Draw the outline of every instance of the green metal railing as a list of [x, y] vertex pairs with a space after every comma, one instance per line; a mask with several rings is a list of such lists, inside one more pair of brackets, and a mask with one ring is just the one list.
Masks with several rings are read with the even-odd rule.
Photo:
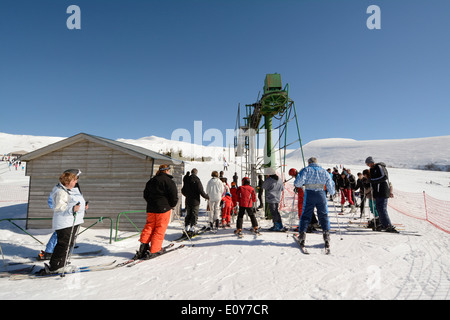
[[[142, 230], [136, 226], [134, 222], [128, 217], [128, 214], [139, 213], [146, 213], [146, 210], [134, 210], [130, 211], [124, 211], [119, 213], [116, 219], [116, 223], [115, 242], [116, 242], [130, 238], [135, 236], [140, 235]], [[118, 239], [118, 235], [119, 223], [120, 219], [123, 215], [138, 232], [138, 233], [122, 238]]]
[[[135, 236], [140, 235], [142, 230], [134, 223], [128, 215], [136, 213], [146, 213], [146, 210], [133, 210], [131, 211], [125, 211], [121, 212], [117, 215], [115, 227], [115, 232], [114, 241], [116, 242], [124, 240]], [[42, 218], [38, 217], [36, 218], [10, 218], [0, 219], [0, 223], [4, 221], [7, 221], [38, 242], [43, 245], [45, 244], [19, 225], [13, 221], [24, 221], [51, 220], [54, 218]], [[137, 233], [126, 237], [120, 238], [118, 237], [120, 217], [125, 217], [132, 226], [136, 229]], [[82, 231], [77, 234], [79, 235], [96, 225], [97, 223], [102, 222], [106, 219], [110, 221], [110, 237], [109, 243], [112, 244], [113, 234], [113, 219], [109, 217], [84, 217], [85, 220], [97, 220]]]
[[[7, 221], [18, 228], [26, 234], [30, 236], [35, 240], [43, 245], [46, 245], [43, 243], [38, 239], [14, 222], [12, 221], [16, 221], [47, 220], [51, 220], [54, 218], [4, 218], [6, 219], [1, 219], [0, 222]], [[91, 220], [95, 219], [98, 220], [86, 228], [82, 231], [77, 234], [81, 234], [95, 225], [100, 222], [103, 222], [104, 219], [109, 219], [110, 221], [110, 239], [109, 243], [111, 244], [112, 243], [113, 223], [112, 219], [108, 217], [84, 217], [85, 220]]]

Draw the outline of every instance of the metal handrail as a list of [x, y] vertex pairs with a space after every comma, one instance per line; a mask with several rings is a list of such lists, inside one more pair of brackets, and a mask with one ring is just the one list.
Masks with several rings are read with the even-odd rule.
[[[40, 220], [51, 220], [54, 218], [6, 218], [4, 219], [0, 219], [0, 223], [3, 221], [7, 221], [18, 228], [31, 237], [43, 245], [46, 245], [43, 243], [31, 234], [21, 227], [12, 221], [19, 221]], [[98, 220], [78, 234], [81, 234], [95, 225], [99, 222], [103, 222], [104, 219], [109, 219], [111, 224], [110, 229], [110, 244], [112, 243], [113, 223], [112, 219], [109, 217], [84, 217], [84, 219], [89, 220], [95, 219]]]

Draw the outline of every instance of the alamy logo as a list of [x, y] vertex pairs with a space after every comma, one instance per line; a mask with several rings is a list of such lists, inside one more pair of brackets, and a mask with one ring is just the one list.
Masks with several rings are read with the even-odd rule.
[[71, 14], [67, 19], [66, 24], [67, 28], [70, 30], [76, 29], [79, 30], [81, 29], [81, 10], [79, 6], [75, 5], [69, 5], [71, 6], [67, 7], [66, 13]]
[[369, 30], [380, 29], [381, 29], [381, 10], [379, 6], [375, 5], [371, 5], [367, 8], [366, 13], [372, 15], [367, 18], [366, 25]]

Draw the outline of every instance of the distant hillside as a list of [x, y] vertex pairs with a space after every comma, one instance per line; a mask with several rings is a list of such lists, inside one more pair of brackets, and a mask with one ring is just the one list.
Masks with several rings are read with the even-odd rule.
[[[340, 164], [348, 164], [359, 165], [364, 164], [365, 159], [369, 156], [373, 157], [375, 161], [385, 162], [389, 167], [436, 170], [438, 169], [448, 171], [450, 167], [450, 136], [410, 139], [384, 140], [376, 140], [358, 141], [350, 139], [328, 139], [316, 140], [306, 144], [303, 148], [306, 159], [312, 156], [319, 158], [321, 163]], [[301, 160], [301, 150], [299, 149], [288, 155], [288, 158], [292, 160]]]
[[[337, 138], [316, 140], [306, 144], [303, 148], [306, 159], [312, 156], [318, 157], [320, 163], [361, 165], [368, 156], [372, 156], [375, 160], [384, 162], [390, 167], [450, 171], [450, 136], [411, 139], [358, 141], [350, 139], [343, 139]], [[233, 151], [223, 147], [194, 145], [186, 142], [174, 141], [154, 136], [137, 139], [117, 139], [119, 141], [136, 145], [164, 154], [169, 154], [174, 157], [189, 161], [195, 160], [200, 161], [220, 161], [224, 158], [234, 160]], [[15, 135], [0, 133], [0, 155], [21, 150], [32, 151], [64, 139], [63, 137], [55, 137], [20, 135]], [[287, 158], [292, 161], [301, 161], [301, 149], [290, 151]]]

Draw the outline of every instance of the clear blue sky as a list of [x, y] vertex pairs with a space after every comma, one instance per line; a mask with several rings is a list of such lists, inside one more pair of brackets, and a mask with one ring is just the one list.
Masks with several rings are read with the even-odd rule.
[[[308, 0], [253, 1], [249, 0], [144, 0], [28, 1], [0, 1], [0, 133], [69, 137], [82, 131], [112, 139], [123, 138], [135, 139], [152, 135], [169, 138], [174, 129], [185, 128], [193, 133], [194, 121], [203, 120], [203, 129], [234, 129], [238, 104], [252, 104], [262, 89], [266, 73], [280, 73], [284, 84], [289, 83], [291, 97], [296, 103], [303, 143], [322, 138], [349, 138], [363, 140], [411, 138], [448, 135], [450, 114], [450, 1], [446, 0]], [[68, 30], [66, 8], [73, 3], [81, 8], [81, 30]], [[373, 3], [381, 8], [381, 30], [368, 30], [366, 8]]]

